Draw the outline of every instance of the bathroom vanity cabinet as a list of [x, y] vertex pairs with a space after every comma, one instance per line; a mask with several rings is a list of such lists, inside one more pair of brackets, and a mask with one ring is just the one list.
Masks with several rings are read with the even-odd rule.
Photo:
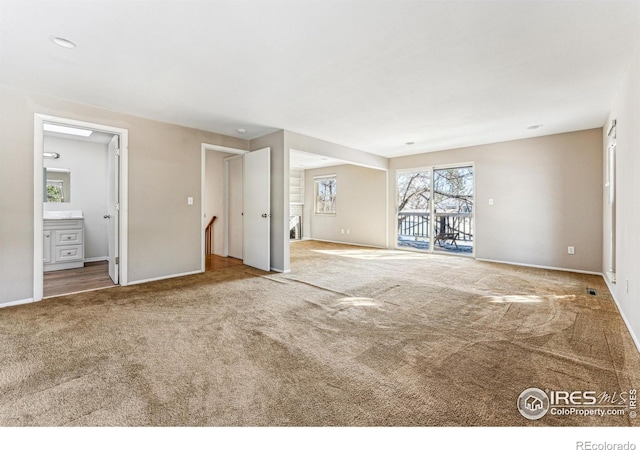
[[44, 245], [43, 252], [44, 272], [51, 271], [75, 268], [79, 268], [84, 266], [84, 218], [62, 219], [44, 219]]

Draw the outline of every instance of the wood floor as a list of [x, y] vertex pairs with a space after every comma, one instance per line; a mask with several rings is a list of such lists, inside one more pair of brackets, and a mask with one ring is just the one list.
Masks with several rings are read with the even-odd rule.
[[224, 257], [216, 255], [205, 255], [205, 271], [209, 271], [216, 270], [224, 268], [237, 266], [243, 264], [243, 260], [231, 257]]
[[[108, 262], [104, 261], [96, 262], [85, 263], [85, 267], [76, 269], [72, 269], [49, 272], [44, 272], [44, 297], [49, 297], [87, 290], [106, 288], [115, 286], [108, 274]], [[224, 268], [242, 265], [244, 262], [240, 259], [229, 257], [223, 257], [215, 255], [207, 255], [205, 258], [205, 271], [219, 270]]]
[[115, 286], [108, 274], [108, 261], [100, 261], [85, 263], [85, 267], [81, 268], [47, 272], [44, 273], [44, 297], [55, 296], [75, 292], [110, 287]]

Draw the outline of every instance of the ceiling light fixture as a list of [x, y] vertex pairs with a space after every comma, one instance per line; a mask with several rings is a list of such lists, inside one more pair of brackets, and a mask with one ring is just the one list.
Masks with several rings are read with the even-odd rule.
[[537, 125], [532, 125], [528, 127], [527, 128], [527, 129], [532, 130], [538, 129], [542, 127], [544, 125], [540, 124], [535, 124]]
[[92, 130], [83, 129], [64, 126], [46, 123], [45, 123], [43, 127], [44, 131], [60, 133], [78, 136], [87, 137], [91, 136], [93, 132]]
[[68, 39], [60, 37], [55, 36], [51, 36], [50, 38], [53, 43], [61, 47], [69, 49], [75, 49], [77, 45], [72, 41]]
[[236, 131], [241, 134], [242, 134], [246, 133], [246, 129], [242, 128], [238, 128]]

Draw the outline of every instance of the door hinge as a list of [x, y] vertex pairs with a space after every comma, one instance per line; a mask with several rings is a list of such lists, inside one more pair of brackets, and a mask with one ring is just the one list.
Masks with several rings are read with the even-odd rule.
[[115, 260], [115, 264], [118, 265], [119, 263], [119, 256], [116, 256]]
[[118, 212], [120, 209], [120, 204], [118, 203], [115, 204], [115, 208]]
[[120, 156], [120, 148], [116, 148], [115, 151], [116, 156]]

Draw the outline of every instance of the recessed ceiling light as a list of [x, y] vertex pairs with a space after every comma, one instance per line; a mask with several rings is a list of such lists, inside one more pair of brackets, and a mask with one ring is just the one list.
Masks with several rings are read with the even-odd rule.
[[50, 38], [53, 43], [64, 48], [71, 49], [76, 48], [76, 44], [72, 41], [68, 39], [60, 37], [55, 36], [51, 36]]
[[246, 129], [242, 128], [238, 128], [236, 131], [241, 134], [242, 134], [246, 133]]
[[408, 141], [410, 142], [406, 142], [405, 145], [413, 145], [416, 143], [412, 141]]
[[527, 129], [532, 130], [541, 128], [544, 125], [540, 124], [535, 124], [537, 125], [532, 125], [528, 127], [527, 128]]
[[46, 123], [43, 126], [44, 131], [48, 131], [79, 136], [88, 137], [92, 134], [92, 130], [69, 127], [58, 125]]

